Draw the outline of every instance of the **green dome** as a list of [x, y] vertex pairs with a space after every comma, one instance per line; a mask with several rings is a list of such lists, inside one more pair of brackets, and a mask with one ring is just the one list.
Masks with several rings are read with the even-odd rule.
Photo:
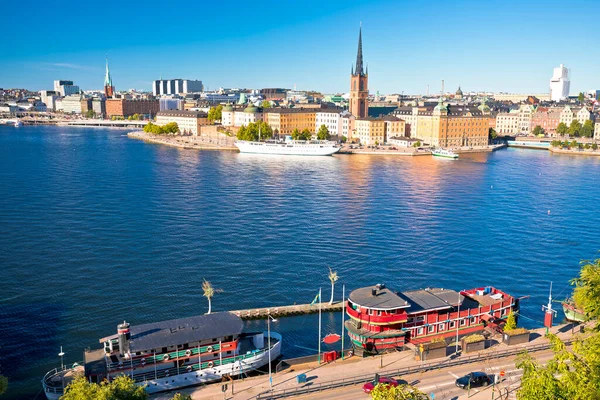
[[249, 105], [244, 111], [244, 113], [251, 113], [253, 114], [258, 112], [258, 108], [252, 105]]
[[229, 112], [235, 111], [233, 109], [233, 106], [231, 104], [227, 104], [227, 105], [223, 107], [222, 111]]

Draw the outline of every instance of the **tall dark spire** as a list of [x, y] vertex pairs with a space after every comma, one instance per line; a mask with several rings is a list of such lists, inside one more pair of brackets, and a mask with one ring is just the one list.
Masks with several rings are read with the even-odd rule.
[[363, 76], [364, 74], [363, 65], [362, 44], [362, 27], [360, 27], [359, 30], [358, 47], [356, 63], [355, 74], [358, 75]]

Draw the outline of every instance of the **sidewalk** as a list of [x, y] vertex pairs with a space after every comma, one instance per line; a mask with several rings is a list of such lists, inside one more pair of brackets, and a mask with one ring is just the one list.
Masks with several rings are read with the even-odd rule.
[[[292, 366], [288, 369], [273, 375], [273, 390], [290, 389], [303, 385], [307, 385], [360, 375], [374, 373], [384, 370], [396, 369], [419, 365], [421, 361], [415, 360], [414, 352], [405, 351], [373, 357], [365, 358], [353, 357], [318, 366], [316, 362]], [[221, 392], [221, 384], [217, 383], [204, 386], [185, 389], [180, 392], [191, 394], [193, 399], [250, 399], [262, 392], [269, 390], [269, 379], [267, 375], [263, 375], [234, 381], [234, 395], [232, 395], [232, 383], [228, 383], [228, 390], [226, 396]], [[531, 341], [524, 344], [509, 346], [501, 342], [491, 346], [487, 349], [478, 353], [485, 359], [485, 354], [494, 352], [520, 348], [525, 349], [530, 346], [548, 343], [548, 339], [544, 337], [547, 328], [540, 328], [531, 331]], [[573, 338], [570, 327], [571, 323], [550, 328], [550, 332], [556, 334], [564, 341]], [[480, 393], [470, 397], [471, 400], [491, 399], [491, 393], [484, 394]], [[306, 374], [308, 383], [298, 384], [295, 377], [302, 373]], [[172, 398], [173, 394], [152, 396], [153, 399], [159, 400]], [[501, 340], [501, 336], [497, 335], [491, 338], [492, 342]], [[450, 358], [447, 357], [439, 359], [440, 363]], [[576, 333], [579, 333], [579, 326]]]

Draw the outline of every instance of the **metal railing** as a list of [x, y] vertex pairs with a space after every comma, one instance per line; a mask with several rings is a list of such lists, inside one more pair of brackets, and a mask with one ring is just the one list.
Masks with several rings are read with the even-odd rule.
[[[385, 376], [394, 377], [461, 365], [501, 358], [516, 355], [524, 351], [533, 352], [551, 349], [551, 343], [546, 343], [527, 347], [521, 347], [507, 350], [461, 357], [454, 360], [449, 359], [439, 362], [431, 362], [404, 368], [381, 371], [377, 371], [378, 375]], [[375, 373], [370, 373], [334, 380], [317, 383], [307, 386], [299, 387], [263, 392], [256, 396], [256, 400], [277, 399], [323, 391], [367, 382], [373, 379]], [[570, 345], [573, 340], [564, 341], [565, 345]]]

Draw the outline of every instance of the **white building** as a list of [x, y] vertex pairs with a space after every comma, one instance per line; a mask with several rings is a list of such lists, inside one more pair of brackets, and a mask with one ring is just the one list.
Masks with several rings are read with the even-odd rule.
[[184, 100], [182, 99], [174, 98], [170, 98], [166, 97], [168, 98], [160, 98], [159, 101], [159, 111], [178, 110], [183, 110], [184, 108]]
[[79, 86], [73, 84], [73, 81], [61, 80], [57, 80], [55, 81], [54, 82], [54, 91], [58, 93], [62, 96], [67, 96], [75, 94], [79, 94], [80, 90]]
[[77, 114], [81, 114], [82, 110], [82, 103], [81, 105], [82, 96], [78, 94], [71, 94], [73, 95], [66, 96], [62, 99], [61, 104], [62, 111], [65, 113], [72, 114], [72, 113]]
[[343, 120], [342, 116], [349, 112], [339, 109], [322, 109], [317, 111], [315, 117], [315, 132], [318, 132], [321, 126], [325, 125], [331, 135], [343, 136]]
[[173, 122], [177, 123], [179, 130], [182, 134], [190, 134], [196, 136], [201, 132], [201, 127], [208, 124], [207, 114], [202, 112], [193, 111], [172, 110], [168, 111], [159, 111], [156, 116], [156, 124], [162, 126], [168, 123]]
[[240, 110], [234, 112], [234, 126], [238, 127], [242, 126], [246, 126], [250, 124], [250, 123], [254, 123], [260, 120], [263, 120], [263, 114], [260, 108], [250, 105], [242, 111]]
[[179, 79], [174, 79], [170, 80], [155, 80], [152, 85], [153, 91], [154, 96], [163, 95], [168, 95], [183, 94], [199, 92], [203, 92], [203, 86], [202, 81], [197, 80]]
[[221, 122], [222, 126], [234, 126], [234, 109], [232, 105], [230, 104], [225, 105], [222, 110]]
[[56, 109], [56, 103], [55, 105], [56, 100], [60, 98], [60, 96], [58, 92], [50, 90], [43, 90], [41, 91], [40, 92], [40, 98], [42, 102], [46, 104], [48, 111], [55, 111]]
[[511, 110], [510, 112], [502, 113], [498, 113], [496, 117], [496, 124], [495, 129], [498, 134], [507, 135], [515, 135], [520, 132], [519, 127], [519, 115], [518, 110]]
[[557, 102], [568, 98], [570, 89], [570, 82], [568, 78], [568, 70], [563, 64], [559, 64], [561, 65], [553, 70], [553, 75], [550, 81], [551, 100]]
[[564, 123], [569, 127], [573, 120], [577, 120], [583, 125], [585, 121], [591, 119], [591, 112], [585, 107], [572, 107], [567, 104], [561, 112], [560, 117], [560, 122]]
[[387, 143], [395, 146], [408, 148], [409, 147], [413, 147], [415, 143], [419, 142], [420, 140], [416, 138], [412, 138], [403, 136], [398, 136], [400, 137], [392, 137], [388, 139]]

